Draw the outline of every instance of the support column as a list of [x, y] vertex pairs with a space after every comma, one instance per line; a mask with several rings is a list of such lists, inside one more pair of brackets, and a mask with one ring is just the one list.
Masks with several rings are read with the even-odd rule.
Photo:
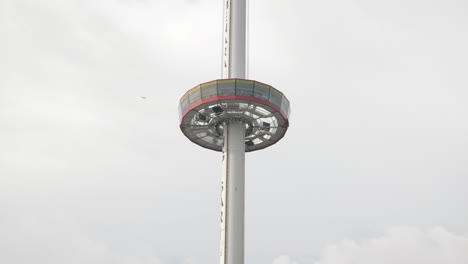
[[[223, 169], [222, 186], [222, 193], [220, 259], [220, 264], [244, 264], [244, 236], [245, 186], [245, 125], [240, 121], [227, 120], [224, 124]], [[246, 79], [246, 0], [224, 0], [224, 11], [223, 44], [222, 78], [235, 78]]]
[[243, 122], [239, 121], [229, 121], [224, 124], [223, 170], [222, 187], [221, 233], [221, 241], [220, 264], [244, 264], [244, 230], [245, 208], [245, 126]]
[[224, 16], [223, 39], [223, 50], [222, 78], [238, 78], [245, 79], [246, 75], [246, 67], [247, 63], [246, 54], [247, 41], [246, 37], [247, 23], [247, 7], [246, 0], [224, 0]]

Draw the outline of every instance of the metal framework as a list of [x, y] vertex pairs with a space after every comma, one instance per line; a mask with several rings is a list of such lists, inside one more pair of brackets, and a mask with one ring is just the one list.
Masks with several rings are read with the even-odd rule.
[[228, 121], [238, 120], [244, 123], [245, 129], [245, 151], [249, 152], [265, 148], [275, 143], [284, 136], [288, 126], [289, 102], [283, 94], [271, 86], [251, 80], [237, 79], [223, 79], [201, 84], [188, 91], [180, 100], [181, 130], [193, 142], [203, 147], [218, 151], [222, 151], [224, 123]]

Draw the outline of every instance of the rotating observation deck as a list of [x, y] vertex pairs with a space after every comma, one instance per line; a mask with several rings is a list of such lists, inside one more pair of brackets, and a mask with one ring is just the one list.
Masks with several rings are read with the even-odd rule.
[[285, 134], [289, 125], [288, 119], [290, 110], [290, 105], [288, 100], [281, 92], [269, 85], [257, 81], [241, 79], [222, 79], [200, 84], [184, 94], [180, 100], [179, 108], [180, 116], [180, 129], [189, 140], [203, 147], [217, 151], [223, 151], [223, 131], [225, 123], [231, 121], [242, 121], [245, 127], [245, 151], [249, 152], [265, 148], [278, 142]]

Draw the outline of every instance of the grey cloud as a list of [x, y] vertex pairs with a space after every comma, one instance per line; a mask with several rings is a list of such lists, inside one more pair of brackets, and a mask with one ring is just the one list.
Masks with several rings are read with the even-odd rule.
[[[0, 2], [0, 220], [0, 262], [9, 264], [26, 263], [65, 263], [81, 254], [86, 262], [94, 259], [147, 262], [204, 264], [218, 262], [220, 155], [195, 146], [179, 131], [177, 106], [180, 96], [195, 85], [219, 77], [221, 45], [221, 1], [213, 0], [190, 4], [186, 1], [5, 0]], [[250, 78], [273, 85], [284, 92], [292, 104], [291, 125], [285, 138], [273, 147], [260, 152], [247, 154], [246, 262], [266, 264], [283, 252], [290, 254], [276, 260], [301, 263], [313, 261], [325, 243], [349, 237], [360, 247], [372, 249], [368, 237], [385, 238], [380, 233], [388, 227], [403, 224], [419, 226], [424, 230], [438, 224], [457, 234], [467, 231], [468, 120], [467, 71], [468, 21], [465, 16], [466, 4], [459, 1], [395, 1], [383, 3], [376, 1], [296, 1], [294, 5], [283, 1], [250, 1]], [[336, 254], [346, 254], [347, 247], [338, 242]]]
[[292, 260], [290, 256], [286, 255], [282, 255], [280, 256], [279, 256], [273, 260], [272, 264], [299, 264], [296, 261]]
[[[345, 238], [338, 242], [330, 242], [324, 247], [318, 260], [313, 263], [318, 264], [350, 264], [354, 263], [367, 264], [373, 264], [378, 263], [387, 264], [411, 264], [418, 263], [437, 264], [443, 263], [454, 264], [463, 264], [468, 262], [468, 235], [460, 235], [454, 234], [441, 227], [436, 227], [426, 230], [422, 230], [421, 228], [405, 226], [396, 226], [387, 229], [383, 235], [370, 238], [360, 239]], [[311, 263], [310, 259], [301, 261], [295, 261], [292, 256], [282, 255], [274, 259], [272, 264], [290, 264]]]
[[387, 264], [399, 263], [400, 264], [412, 264], [417, 263], [438, 264], [442, 263], [455, 264], [463, 264], [468, 262], [468, 235], [457, 235], [452, 233], [441, 227], [436, 227], [429, 230], [423, 230], [413, 227], [400, 227], [389, 228], [384, 235], [372, 238], [361, 240], [345, 239], [337, 243], [331, 243], [325, 247], [322, 258], [314, 264], [349, 264], [353, 263], [368, 264], [378, 263]]

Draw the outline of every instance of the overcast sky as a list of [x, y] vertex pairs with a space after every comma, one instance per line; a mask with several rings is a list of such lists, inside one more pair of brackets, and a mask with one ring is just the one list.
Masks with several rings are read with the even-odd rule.
[[[201, 148], [184, 137], [178, 126], [178, 99], [189, 89], [200, 83], [220, 78], [222, 0], [0, 0], [0, 264], [197, 264], [218, 263], [221, 154]], [[468, 257], [468, 2], [463, 0], [323, 1], [250, 0], [249, 78], [269, 84], [284, 92], [291, 102], [290, 128], [281, 142], [267, 149], [246, 155], [246, 264], [416, 264], [467, 264]]]

